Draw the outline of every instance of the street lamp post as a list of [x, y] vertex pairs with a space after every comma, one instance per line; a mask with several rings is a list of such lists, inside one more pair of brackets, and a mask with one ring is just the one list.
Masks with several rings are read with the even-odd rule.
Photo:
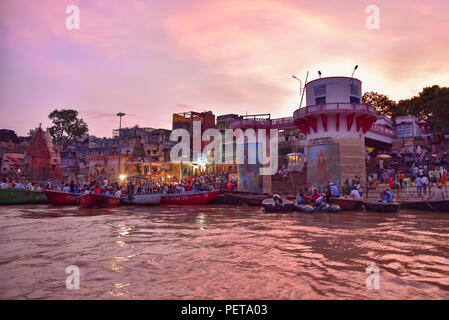
[[[300, 107], [299, 105], [300, 109], [302, 104], [305, 88], [306, 87], [302, 87], [302, 81], [298, 78], [296, 76], [292, 75], [292, 77], [300, 82], [300, 96], [301, 94]], [[307, 83], [307, 82], [309, 71], [308, 71], [306, 76], [305, 83], [306, 85]]]
[[125, 113], [120, 112], [116, 114], [118, 116], [120, 120], [119, 121], [119, 131], [118, 148], [118, 172], [119, 178], [121, 175], [121, 119], [124, 115], [125, 117]]

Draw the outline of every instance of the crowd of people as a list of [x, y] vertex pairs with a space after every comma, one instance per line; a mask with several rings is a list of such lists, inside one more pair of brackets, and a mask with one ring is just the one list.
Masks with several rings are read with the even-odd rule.
[[422, 197], [428, 194], [430, 187], [436, 186], [445, 187], [447, 181], [448, 169], [444, 167], [436, 167], [433, 169], [429, 169], [426, 165], [421, 166], [412, 166], [406, 170], [402, 170], [393, 168], [389, 169], [385, 169], [378, 174], [373, 174], [368, 177], [368, 184], [370, 189], [375, 189], [378, 180], [380, 183], [385, 184], [391, 189], [400, 189], [405, 188], [407, 195], [411, 196], [415, 194], [414, 190], [416, 189], [416, 193], [417, 197]]
[[79, 194], [89, 193], [89, 192], [109, 195], [113, 195], [118, 197], [122, 194], [161, 193], [178, 193], [208, 191], [223, 189], [229, 191], [233, 191], [237, 185], [236, 181], [230, 177], [229, 172], [222, 172], [218, 174], [206, 175], [197, 175], [185, 178], [180, 181], [165, 183], [147, 180], [135, 181], [129, 179], [120, 184], [118, 182], [110, 183], [107, 178], [94, 180], [89, 183], [71, 181], [69, 182], [48, 180], [37, 183], [29, 181], [22, 181], [11, 178], [4, 178], [0, 184], [0, 189], [6, 189], [11, 188], [38, 191], [50, 190], [64, 192]]

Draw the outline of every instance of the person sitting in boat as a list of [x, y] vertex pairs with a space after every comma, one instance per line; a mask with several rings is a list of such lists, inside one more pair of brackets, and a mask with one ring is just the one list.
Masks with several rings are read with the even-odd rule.
[[352, 186], [351, 185], [349, 179], [346, 179], [346, 180], [343, 186], [343, 191], [346, 195], [350, 195], [351, 190]]
[[333, 183], [332, 182], [329, 184], [330, 196], [330, 197], [334, 197], [338, 198], [340, 197], [340, 193], [337, 186]]
[[304, 202], [304, 197], [302, 192], [300, 191], [302, 190], [300, 190], [297, 195], [296, 198], [296, 204], [303, 204]]
[[390, 201], [390, 197], [387, 193], [387, 191], [388, 190], [384, 189], [381, 194], [380, 197], [381, 195], [381, 200], [379, 200], [379, 202], [384, 203], [389, 203]]
[[283, 206], [284, 204], [283, 200], [280, 196], [279, 194], [274, 194], [273, 197], [274, 202], [276, 207]]
[[119, 198], [121, 195], [121, 189], [120, 189], [116, 191], [114, 195], [115, 197]]
[[431, 200], [444, 200], [444, 194], [442, 190], [442, 188], [443, 187], [439, 186], [433, 191], [431, 198]]
[[389, 197], [389, 201], [390, 203], [393, 202], [393, 192], [392, 194], [390, 187], [389, 189], [388, 187], [386, 192]]
[[350, 194], [350, 197], [356, 200], [361, 200], [362, 198], [356, 187], [357, 186], [353, 186]]
[[318, 198], [322, 197], [322, 196], [315, 187], [313, 190], [312, 196], [312, 200], [315, 202]]

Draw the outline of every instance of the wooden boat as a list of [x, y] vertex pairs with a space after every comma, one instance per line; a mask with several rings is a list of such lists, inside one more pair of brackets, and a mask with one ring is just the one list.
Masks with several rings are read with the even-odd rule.
[[339, 206], [343, 210], [349, 210], [362, 209], [363, 204], [362, 200], [358, 200], [341, 198], [330, 198], [330, 202]]
[[118, 197], [111, 196], [102, 194], [92, 193], [87, 193], [89, 194], [84, 194], [79, 197], [79, 203], [81, 207], [86, 208], [91, 208], [98, 207], [96, 208], [114, 207], [119, 205], [121, 199]]
[[138, 194], [128, 195], [123, 195], [121, 198], [121, 202], [127, 204], [132, 204], [151, 205], [155, 205], [160, 203], [162, 195], [161, 193], [142, 193]]
[[391, 203], [373, 202], [368, 202], [364, 201], [363, 203], [367, 211], [382, 212], [397, 212], [399, 208], [400, 204], [395, 202]]
[[239, 205], [241, 202], [240, 198], [237, 196], [231, 193], [219, 193], [218, 196], [210, 203], [218, 204], [235, 205]]
[[404, 200], [400, 202], [401, 207], [407, 209], [420, 210], [424, 211], [445, 212], [449, 212], [449, 199], [441, 200], [427, 200], [422, 199], [418, 200]]
[[252, 206], [263, 206], [262, 202], [266, 199], [267, 199], [267, 196], [249, 195], [239, 194], [238, 196], [241, 202], [247, 205]]
[[40, 191], [33, 191], [25, 189], [19, 189], [9, 188], [7, 189], [0, 189], [0, 204], [31, 204], [48, 203], [49, 201], [44, 192]]
[[294, 207], [293, 208], [294, 204], [292, 201], [286, 199], [282, 199], [282, 205], [278, 205], [277, 207], [273, 198], [264, 199], [262, 203], [265, 210], [265, 212], [270, 213], [289, 212], [293, 211]]
[[216, 191], [207, 191], [197, 192], [175, 193], [172, 194], [168, 193], [162, 195], [160, 203], [162, 204], [179, 205], [199, 205], [206, 204], [210, 202], [218, 196], [219, 192], [218, 190]]
[[51, 190], [45, 190], [44, 192], [48, 199], [51, 204], [58, 205], [77, 205], [80, 194], [64, 192]]

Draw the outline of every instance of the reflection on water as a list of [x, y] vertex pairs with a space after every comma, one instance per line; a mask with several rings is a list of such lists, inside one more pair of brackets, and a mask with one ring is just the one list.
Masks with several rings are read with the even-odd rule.
[[[0, 298], [25, 299], [308, 299], [449, 299], [449, 214], [402, 212], [398, 214], [384, 214], [364, 212], [346, 212], [339, 214], [262, 214], [262, 208], [211, 206], [181, 208], [172, 206], [148, 207], [122, 207], [96, 210], [40, 205], [1, 207], [0, 224]], [[68, 290], [65, 285], [66, 277], [65, 268], [70, 265], [78, 266], [81, 274], [79, 290]], [[371, 264], [380, 268], [380, 290], [367, 290], [366, 285], [366, 268]]]

